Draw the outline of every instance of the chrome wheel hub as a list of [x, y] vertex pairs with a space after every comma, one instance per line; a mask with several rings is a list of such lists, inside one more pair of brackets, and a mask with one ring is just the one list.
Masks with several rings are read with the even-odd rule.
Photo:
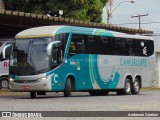
[[138, 81], [135, 81], [134, 83], [134, 87], [136, 92], [139, 91], [140, 86]]
[[128, 94], [131, 90], [131, 86], [129, 82], [127, 82], [126, 85], [126, 91]]

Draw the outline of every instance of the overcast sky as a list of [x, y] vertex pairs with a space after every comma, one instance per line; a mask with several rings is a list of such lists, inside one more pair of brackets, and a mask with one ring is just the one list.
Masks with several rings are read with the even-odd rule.
[[[131, 18], [131, 15], [147, 14], [148, 12], [148, 16], [145, 16], [141, 18], [141, 28], [144, 29], [151, 30], [155, 32], [156, 33], [160, 34], [160, 0], [134, 0], [135, 2], [136, 3], [124, 2], [117, 7], [117, 8], [113, 13], [112, 19], [112, 23], [113, 25], [126, 26], [124, 27], [138, 28], [138, 18]], [[128, 1], [126, 0], [113, 0], [113, 4], [112, 9], [113, 11], [114, 9], [119, 3], [123, 1]], [[103, 14], [103, 21], [106, 22], [107, 22], [106, 12], [106, 8], [105, 7]]]

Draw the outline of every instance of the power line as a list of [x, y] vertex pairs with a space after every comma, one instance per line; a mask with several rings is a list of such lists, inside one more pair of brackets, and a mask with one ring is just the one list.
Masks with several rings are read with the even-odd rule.
[[138, 17], [139, 19], [139, 29], [141, 29], [141, 17], [148, 16], [148, 12], [147, 14], [143, 14], [134, 16], [131, 16], [131, 18]]
[[[135, 24], [140, 24], [138, 23], [120, 23], [118, 24], [112, 24], [115, 25], [122, 25]], [[140, 23], [143, 24], [160, 24], [160, 22], [146, 22], [144, 23]]]

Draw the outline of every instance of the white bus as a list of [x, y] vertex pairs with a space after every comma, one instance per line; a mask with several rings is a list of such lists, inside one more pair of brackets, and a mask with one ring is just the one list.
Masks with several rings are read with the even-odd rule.
[[149, 87], [155, 75], [154, 56], [154, 42], [151, 37], [136, 35], [131, 35], [102, 29], [81, 27], [67, 26], [44, 26], [29, 29], [21, 32], [16, 35], [10, 62], [10, 67], [9, 71], [10, 77], [10, 87], [11, 91], [30, 92], [30, 95], [33, 99], [37, 95], [45, 95], [46, 92], [54, 91], [55, 92], [63, 91], [65, 96], [70, 96], [70, 92], [75, 91], [83, 91], [88, 92], [92, 95], [107, 95], [110, 91], [117, 92], [117, 94], [138, 94], [141, 87]]
[[9, 72], [9, 65], [10, 51], [8, 50], [6, 50], [6, 54], [5, 56], [7, 57], [3, 58], [3, 51], [7, 45], [12, 44], [13, 40], [14, 39], [8, 38], [0, 38], [0, 89], [8, 89], [9, 87], [9, 82], [8, 78]]

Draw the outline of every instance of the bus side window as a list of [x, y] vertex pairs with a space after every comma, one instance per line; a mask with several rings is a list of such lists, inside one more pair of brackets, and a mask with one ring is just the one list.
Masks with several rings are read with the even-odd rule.
[[135, 43], [133, 39], [128, 39], [127, 37], [126, 42], [126, 48], [127, 56], [136, 56], [135, 47], [136, 49], [136, 43], [135, 45], [136, 41]]
[[112, 55], [113, 54], [112, 51], [112, 46], [111, 37], [100, 37], [99, 46], [99, 54], [108, 55]]
[[127, 55], [126, 48], [126, 42], [124, 38], [114, 38], [114, 46], [113, 44], [114, 48], [114, 55]]
[[146, 48], [147, 56], [150, 56], [154, 54], [154, 42], [151, 40], [146, 40], [145, 43]]
[[89, 54], [96, 54], [97, 49], [96, 45], [95, 38], [94, 36], [87, 36], [87, 51], [85, 51]]
[[154, 54], [154, 42], [150, 40], [137, 40], [138, 45], [137, 46], [137, 51], [139, 51], [138, 56], [150, 56]]
[[55, 35], [53, 40], [56, 41], [61, 41], [61, 45], [58, 50], [59, 50], [58, 53], [60, 58], [59, 58], [61, 62], [63, 59], [64, 55], [67, 43], [69, 35], [69, 33], [61, 33], [63, 34], [59, 34]]
[[137, 56], [147, 56], [145, 55], [146, 54], [147, 54], [146, 52], [145, 54], [143, 52], [144, 44], [145, 46], [144, 41], [140, 40], [137, 39], [136, 41], [137, 47], [136, 45]]
[[70, 57], [76, 54], [80, 54], [84, 53], [85, 50], [84, 45], [84, 40], [85, 36], [83, 35], [77, 34], [73, 34], [72, 37], [69, 51], [69, 57]]
[[76, 54], [76, 46], [75, 42], [71, 42], [70, 49], [70, 54], [73, 54], [71, 53]]

